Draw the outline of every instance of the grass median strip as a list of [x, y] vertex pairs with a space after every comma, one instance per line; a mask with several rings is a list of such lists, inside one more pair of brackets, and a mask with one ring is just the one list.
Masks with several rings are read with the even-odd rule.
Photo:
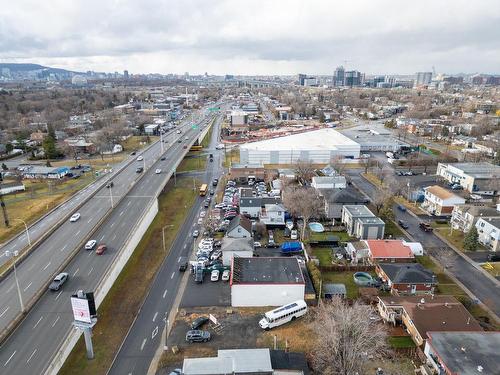
[[183, 223], [198, 193], [192, 190], [192, 179], [177, 178], [177, 187], [173, 187], [173, 182], [168, 184], [166, 192], [159, 197], [159, 212], [145, 234], [98, 310], [98, 316], [99, 320], [93, 331], [93, 340], [95, 355], [95, 359], [91, 361], [87, 360], [83, 336], [78, 342], [59, 373], [64, 374], [105, 374], [111, 363], [137, 313], [154, 277], [166, 255], [162, 246], [162, 228], [168, 225], [172, 225], [165, 232], [166, 249], [168, 250], [173, 242], [177, 231]]
[[197, 154], [199, 155], [186, 157], [182, 160], [177, 169], [177, 173], [193, 171], [205, 170], [207, 161], [206, 159], [206, 155]]

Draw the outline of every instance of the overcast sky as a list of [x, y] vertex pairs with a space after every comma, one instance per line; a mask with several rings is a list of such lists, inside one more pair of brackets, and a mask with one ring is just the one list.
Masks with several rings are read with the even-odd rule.
[[178, 0], [12, 0], [0, 7], [0, 62], [31, 62], [75, 70], [120, 71], [127, 69], [132, 73], [150, 73], [269, 74], [331, 74], [338, 64], [372, 74], [377, 73], [412, 74], [417, 71], [430, 71], [434, 65], [436, 71], [448, 73], [471, 72], [500, 73], [500, 8], [498, 0], [352, 0], [348, 1], [332, 0]]

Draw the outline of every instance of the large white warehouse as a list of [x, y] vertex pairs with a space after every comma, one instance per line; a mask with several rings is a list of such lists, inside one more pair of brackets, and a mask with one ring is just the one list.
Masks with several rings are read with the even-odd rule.
[[360, 145], [344, 135], [332, 129], [327, 128], [318, 130], [255, 142], [247, 143], [240, 146], [240, 164], [247, 164], [257, 165], [268, 164], [292, 164], [298, 161], [307, 161], [317, 164], [326, 164], [330, 163], [332, 159], [338, 157], [359, 158], [360, 152]]

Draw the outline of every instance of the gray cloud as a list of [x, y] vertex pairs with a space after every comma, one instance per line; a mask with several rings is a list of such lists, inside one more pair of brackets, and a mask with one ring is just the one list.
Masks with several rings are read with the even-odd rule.
[[1, 61], [20, 60], [41, 61], [66, 65], [77, 64], [74, 68], [109, 70], [121, 69], [125, 66], [140, 72], [153, 71], [168, 72], [177, 70], [203, 72], [205, 67], [215, 73], [223, 73], [229, 69], [237, 73], [257, 73], [290, 74], [306, 69], [311, 73], [329, 73], [344, 60], [350, 60], [350, 66], [371, 73], [409, 73], [435, 65], [442, 71], [453, 73], [465, 71], [498, 72], [500, 57], [500, 17], [494, 0], [471, 3], [464, 0], [434, 2], [427, 0], [412, 4], [395, 0], [355, 1], [344, 4], [325, 0], [256, 1], [222, 0], [217, 1], [105, 0], [71, 1], [57, 0], [42, 2], [20, 0], [0, 9], [0, 57]]

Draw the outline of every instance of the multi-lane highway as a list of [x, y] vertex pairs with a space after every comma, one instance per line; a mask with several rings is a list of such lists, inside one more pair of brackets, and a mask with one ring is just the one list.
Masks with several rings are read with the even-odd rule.
[[[102, 256], [96, 256], [94, 251], [80, 250], [63, 271], [69, 272], [69, 280], [59, 293], [45, 292], [13, 333], [0, 348], [0, 373], [13, 374], [41, 374], [71, 329], [72, 316], [69, 296], [80, 288], [86, 291], [95, 290], [102, 276], [113, 261], [124, 244], [131, 229], [135, 225], [150, 202], [156, 198], [156, 193], [163, 180], [167, 178], [167, 172], [173, 169], [187, 149], [182, 148], [187, 142], [178, 143], [176, 139], [188, 137], [190, 141], [199, 136], [200, 130], [191, 128], [190, 123], [186, 123], [184, 131], [179, 135], [174, 132], [166, 137], [166, 161], [158, 160], [160, 155], [160, 143], [143, 152], [145, 161], [135, 162], [125, 169], [129, 171], [113, 179], [114, 183], [113, 191], [114, 209], [91, 238], [108, 245], [108, 251]], [[110, 210], [111, 202], [109, 189], [104, 188], [89, 201], [93, 205], [80, 208], [81, 219], [75, 223], [64, 223], [18, 268], [18, 275], [23, 297], [33, 296], [35, 289], [35, 284], [40, 285], [44, 283], [48, 275], [52, 274], [76, 246], [83, 241], [90, 239], [86, 234], [96, 225], [97, 215], [104, 215], [104, 211]], [[0, 297], [2, 302], [0, 310], [0, 323], [6, 324], [6, 317], [11, 319], [20, 308], [12, 274], [0, 284]], [[144, 175], [140, 180], [135, 171], [136, 167], [145, 165], [150, 168], [145, 170]], [[155, 168], [161, 168], [163, 173], [155, 175]], [[131, 190], [126, 193], [131, 184]]]
[[[165, 326], [166, 319], [176, 298], [183, 273], [178, 272], [180, 257], [189, 256], [193, 248], [193, 239], [191, 235], [204, 199], [199, 197], [193, 206], [177, 236], [152, 285], [148, 295], [143, 305], [119, 351], [109, 372], [110, 375], [135, 374], [146, 374], [156, 350], [163, 344], [161, 341], [162, 331]], [[219, 132], [220, 118], [215, 121], [212, 131], [212, 138], [209, 147], [214, 156], [214, 162], [210, 163], [204, 175], [198, 177], [209, 183], [213, 177], [218, 177], [221, 173], [223, 154], [215, 149]]]

